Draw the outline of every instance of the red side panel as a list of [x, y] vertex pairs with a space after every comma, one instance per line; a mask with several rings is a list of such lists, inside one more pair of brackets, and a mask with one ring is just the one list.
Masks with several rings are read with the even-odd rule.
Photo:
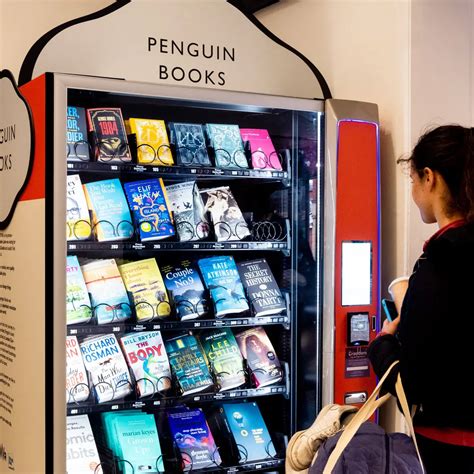
[[[371, 318], [377, 314], [379, 303], [379, 193], [378, 184], [378, 127], [373, 123], [343, 120], [338, 123], [338, 137], [336, 211], [335, 294], [335, 373], [334, 402], [342, 404], [346, 394], [356, 392], [365, 392], [369, 395], [375, 386], [375, 375], [370, 367], [370, 375], [358, 376], [347, 376], [348, 353], [347, 312], [368, 312], [370, 320], [370, 340], [374, 339], [376, 332]], [[342, 306], [342, 241], [370, 241], [372, 245], [372, 279], [370, 304], [361, 306]], [[358, 348], [353, 350], [365, 352], [366, 347]], [[361, 366], [367, 365], [362, 359]]]

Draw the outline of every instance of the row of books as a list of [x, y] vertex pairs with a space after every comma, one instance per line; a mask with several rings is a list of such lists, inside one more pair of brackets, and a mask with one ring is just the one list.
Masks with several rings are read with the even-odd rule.
[[[281, 162], [267, 130], [252, 128], [240, 128], [235, 124], [195, 123], [169, 122], [167, 127], [164, 120], [145, 118], [130, 118], [124, 121], [121, 109], [116, 107], [87, 109], [70, 105], [67, 109], [67, 159], [74, 161], [88, 161], [92, 158], [99, 162], [132, 162], [132, 155], [127, 135], [133, 134], [136, 140], [138, 164], [161, 166], [170, 166], [175, 163], [186, 166], [214, 166], [218, 168], [249, 168], [249, 162], [253, 169], [265, 169], [282, 170]], [[174, 147], [176, 156], [174, 160], [170, 144]], [[88, 136], [92, 136], [92, 148], [89, 144]], [[209, 148], [213, 153], [208, 153]]]
[[91, 260], [85, 259], [80, 262], [77, 256], [69, 255], [66, 262], [66, 313], [68, 325], [87, 323], [93, 319], [98, 324], [119, 323], [134, 317], [139, 323], [176, 316], [177, 320], [187, 320], [202, 317], [215, 317], [220, 318], [228, 315], [245, 313], [250, 310], [252, 315], [258, 317], [283, 313], [286, 309], [286, 304], [275, 278], [266, 260], [262, 258], [236, 262], [232, 256], [219, 255], [200, 259], [196, 261], [184, 260], [159, 266], [155, 258], [132, 261], [109, 259]]
[[92, 237], [101, 242], [110, 241], [128, 240], [137, 235], [141, 242], [161, 240], [177, 235], [179, 241], [193, 241], [209, 238], [211, 221], [215, 236], [218, 241], [242, 240], [250, 235], [250, 231], [237, 202], [228, 186], [199, 190], [196, 181], [186, 181], [165, 186], [161, 178], [157, 178], [123, 183], [117, 178], [92, 182], [82, 185], [80, 176], [76, 174], [67, 176], [67, 241], [86, 240]]
[[154, 414], [150, 414], [140, 411], [130, 411], [101, 414], [96, 430], [99, 440], [94, 435], [89, 417], [85, 415], [67, 416], [67, 474], [101, 473], [109, 458], [106, 452], [99, 453], [98, 447], [103, 443], [117, 462], [119, 471], [126, 474], [166, 472], [165, 466], [172, 461], [176, 470], [195, 471], [212, 467], [256, 462], [276, 458], [276, 452], [271, 436], [258, 406], [254, 401], [240, 403], [220, 403], [210, 412], [206, 413], [199, 407], [182, 407], [166, 410], [158, 421]]
[[282, 367], [264, 327], [258, 326], [235, 333], [229, 328], [219, 328], [200, 331], [196, 334], [190, 333], [172, 337], [164, 341], [160, 331], [144, 331], [123, 335], [119, 339], [113, 334], [90, 336], [79, 342], [76, 336], [68, 336], [66, 340], [66, 392], [68, 403], [77, 403], [89, 400], [92, 391], [98, 404], [128, 397], [135, 390], [138, 398], [148, 398], [173, 389], [173, 380], [180, 396], [204, 391], [221, 392], [250, 384], [256, 388], [272, 385], [282, 380]]

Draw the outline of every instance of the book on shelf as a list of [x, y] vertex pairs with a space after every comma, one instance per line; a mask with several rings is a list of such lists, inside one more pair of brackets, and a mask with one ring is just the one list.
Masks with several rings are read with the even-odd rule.
[[89, 380], [94, 390], [97, 402], [102, 403], [123, 398], [132, 392], [132, 385], [128, 367], [121, 350], [118, 341], [113, 333], [85, 338], [80, 344], [81, 351], [85, 366], [89, 374]]
[[216, 317], [222, 317], [230, 314], [241, 313], [249, 310], [248, 304], [235, 262], [232, 256], [216, 256], [198, 260], [198, 264], [206, 286], [210, 292], [211, 298], [214, 304]]
[[175, 224], [178, 235], [180, 241], [193, 241], [206, 238], [209, 234], [209, 225], [200, 193], [199, 189], [195, 181], [187, 181], [169, 185], [166, 188], [170, 205], [170, 210], [173, 212]]
[[95, 474], [103, 472], [100, 466], [101, 463], [94, 436], [89, 419], [87, 415], [66, 416], [66, 470], [67, 474]]
[[205, 416], [202, 410], [198, 408], [179, 407], [167, 411], [168, 422], [171, 434], [174, 441], [181, 454], [182, 462], [182, 470], [185, 472], [219, 466], [221, 463], [221, 458]]
[[93, 313], [92, 310], [91, 303], [85, 281], [77, 256], [71, 256], [67, 256], [66, 265], [66, 311], [67, 325], [74, 324], [86, 323], [90, 321]]
[[240, 132], [239, 126], [234, 124], [217, 124], [207, 123], [205, 128], [210, 144], [214, 151], [215, 157], [215, 165], [219, 168], [247, 169], [248, 165]]
[[124, 335], [120, 340], [127, 362], [132, 371], [136, 381], [140, 398], [146, 397], [156, 393], [165, 391], [171, 388], [171, 374], [169, 362], [160, 331], [147, 331]]
[[92, 235], [92, 228], [89, 210], [81, 180], [79, 175], [68, 175], [66, 183], [66, 211], [67, 233], [67, 240], [82, 240], [90, 238]]
[[79, 344], [76, 336], [66, 336], [66, 397], [67, 403], [75, 403], [84, 401], [88, 399], [90, 393], [86, 370], [84, 364]]
[[131, 316], [132, 312], [125, 286], [116, 263], [114, 259], [106, 259], [102, 260], [94, 260], [81, 266], [86, 286], [91, 298], [91, 302], [94, 309], [94, 313], [98, 324], [118, 323], [127, 319]]
[[125, 125], [122, 114], [121, 109], [109, 107], [110, 108], [92, 108], [86, 109], [87, 119], [89, 131], [94, 135], [94, 143], [95, 159], [100, 162], [131, 162], [131, 155], [128, 143]]
[[156, 261], [154, 258], [151, 258], [122, 264], [118, 267], [127, 291], [132, 295], [133, 301], [138, 322], [143, 322], [158, 318], [164, 318], [169, 316], [171, 312], [171, 308], [168, 296], [162, 276]]
[[253, 315], [257, 317], [282, 313], [286, 308], [285, 301], [276, 281], [267, 262], [264, 258], [247, 261], [237, 263], [238, 270], [250, 304]]
[[282, 171], [282, 166], [278, 155], [275, 149], [267, 129], [240, 128], [240, 133], [244, 143], [248, 143], [251, 155], [252, 168], [256, 169], [273, 170]]
[[197, 340], [195, 336], [191, 334], [187, 334], [165, 341], [166, 351], [173, 371], [182, 391], [182, 395], [188, 395], [194, 393], [203, 391], [212, 387], [213, 383], [207, 364]]
[[139, 230], [139, 235], [142, 242], [147, 241], [164, 239], [174, 235], [175, 231], [168, 201], [166, 189], [161, 178], [157, 179], [156, 178], [146, 180], [130, 182], [124, 184], [125, 191], [130, 208], [133, 213], [134, 219]]
[[131, 133], [135, 134], [137, 145], [137, 159], [139, 164], [159, 166], [170, 166], [174, 164], [167, 132], [164, 120], [136, 118], [130, 118], [128, 122]]
[[132, 220], [126, 199], [119, 178], [110, 179], [88, 183], [83, 186], [88, 206], [92, 214], [93, 230], [98, 241], [102, 242], [107, 241], [126, 240], [132, 238], [134, 231]]
[[283, 374], [280, 362], [278, 358], [271, 342], [263, 327], [259, 326], [248, 329], [236, 334], [236, 339], [240, 348], [242, 355], [247, 361], [248, 366], [251, 372], [251, 376], [254, 384], [257, 388], [264, 387], [281, 381]]
[[196, 265], [192, 262], [188, 260], [183, 260], [176, 264], [163, 265], [161, 269], [163, 273], [165, 285], [173, 301], [176, 311], [177, 317], [181, 320], [185, 320], [194, 319], [205, 315], [209, 313], [209, 307], [206, 292]]
[[214, 188], [201, 190], [201, 195], [203, 199], [205, 212], [210, 213], [217, 241], [227, 241], [242, 240], [250, 235], [250, 231], [236, 200], [228, 186], [223, 186]]
[[216, 376], [221, 391], [229, 390], [241, 386], [246, 382], [242, 356], [239, 347], [233, 334], [230, 328], [219, 328], [217, 329], [203, 330], [198, 337], [209, 365]]
[[207, 152], [206, 141], [203, 128], [201, 124], [193, 123], [169, 122], [170, 136], [170, 141], [175, 145], [177, 164], [187, 166], [212, 166]]
[[66, 149], [67, 160], [72, 161], [90, 161], [90, 156], [85, 109], [83, 107], [69, 106], [67, 108], [66, 125]]

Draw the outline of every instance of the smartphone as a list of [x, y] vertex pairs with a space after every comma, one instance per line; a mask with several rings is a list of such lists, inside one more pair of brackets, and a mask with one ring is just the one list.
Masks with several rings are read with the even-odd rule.
[[386, 317], [389, 321], [393, 321], [398, 315], [398, 312], [396, 308], [395, 303], [391, 300], [383, 298], [381, 302], [382, 306], [382, 308]]

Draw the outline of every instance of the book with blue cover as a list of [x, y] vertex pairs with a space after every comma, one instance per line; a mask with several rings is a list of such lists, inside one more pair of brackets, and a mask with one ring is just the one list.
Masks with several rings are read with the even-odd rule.
[[66, 125], [67, 160], [72, 161], [90, 161], [90, 154], [87, 131], [86, 115], [84, 107], [68, 106], [67, 108]]
[[125, 192], [136, 223], [138, 227], [141, 241], [161, 240], [174, 235], [175, 231], [171, 215], [167, 197], [166, 189], [161, 178], [157, 179], [151, 179], [126, 183], [124, 185]]
[[206, 361], [196, 338], [194, 335], [188, 334], [165, 341], [166, 351], [173, 371], [182, 391], [183, 396], [205, 390], [213, 386], [213, 382]]
[[89, 208], [92, 213], [93, 227], [94, 233], [98, 241], [110, 241], [130, 239], [134, 235], [134, 230], [132, 220], [127, 202], [119, 178], [110, 179], [88, 183], [84, 185], [84, 189], [87, 202]]
[[234, 124], [215, 124], [207, 123], [205, 127], [209, 140], [210, 144], [214, 150], [215, 156], [215, 165], [219, 168], [237, 168], [244, 169], [248, 168], [248, 164], [244, 149], [242, 138], [240, 132], [239, 126]]
[[219, 466], [221, 463], [221, 458], [218, 451], [211, 431], [207, 422], [204, 414], [200, 408], [193, 408], [183, 407], [169, 410], [167, 414], [168, 422], [173, 439], [181, 454], [182, 460], [183, 471], [194, 471], [211, 467]]
[[199, 259], [198, 264], [206, 286], [210, 292], [215, 309], [215, 317], [222, 317], [230, 314], [241, 313], [249, 310], [249, 307], [235, 262], [232, 256], [216, 256], [207, 258]]
[[209, 312], [209, 308], [205, 289], [201, 277], [195, 264], [188, 260], [183, 260], [175, 265], [165, 265], [161, 267], [162, 274], [165, 285], [174, 303], [177, 315], [180, 320], [185, 320], [194, 319], [205, 315]]
[[190, 166], [212, 166], [207, 152], [206, 141], [203, 128], [201, 124], [193, 123], [169, 122], [170, 136], [170, 141], [175, 145], [177, 162], [179, 165]]

